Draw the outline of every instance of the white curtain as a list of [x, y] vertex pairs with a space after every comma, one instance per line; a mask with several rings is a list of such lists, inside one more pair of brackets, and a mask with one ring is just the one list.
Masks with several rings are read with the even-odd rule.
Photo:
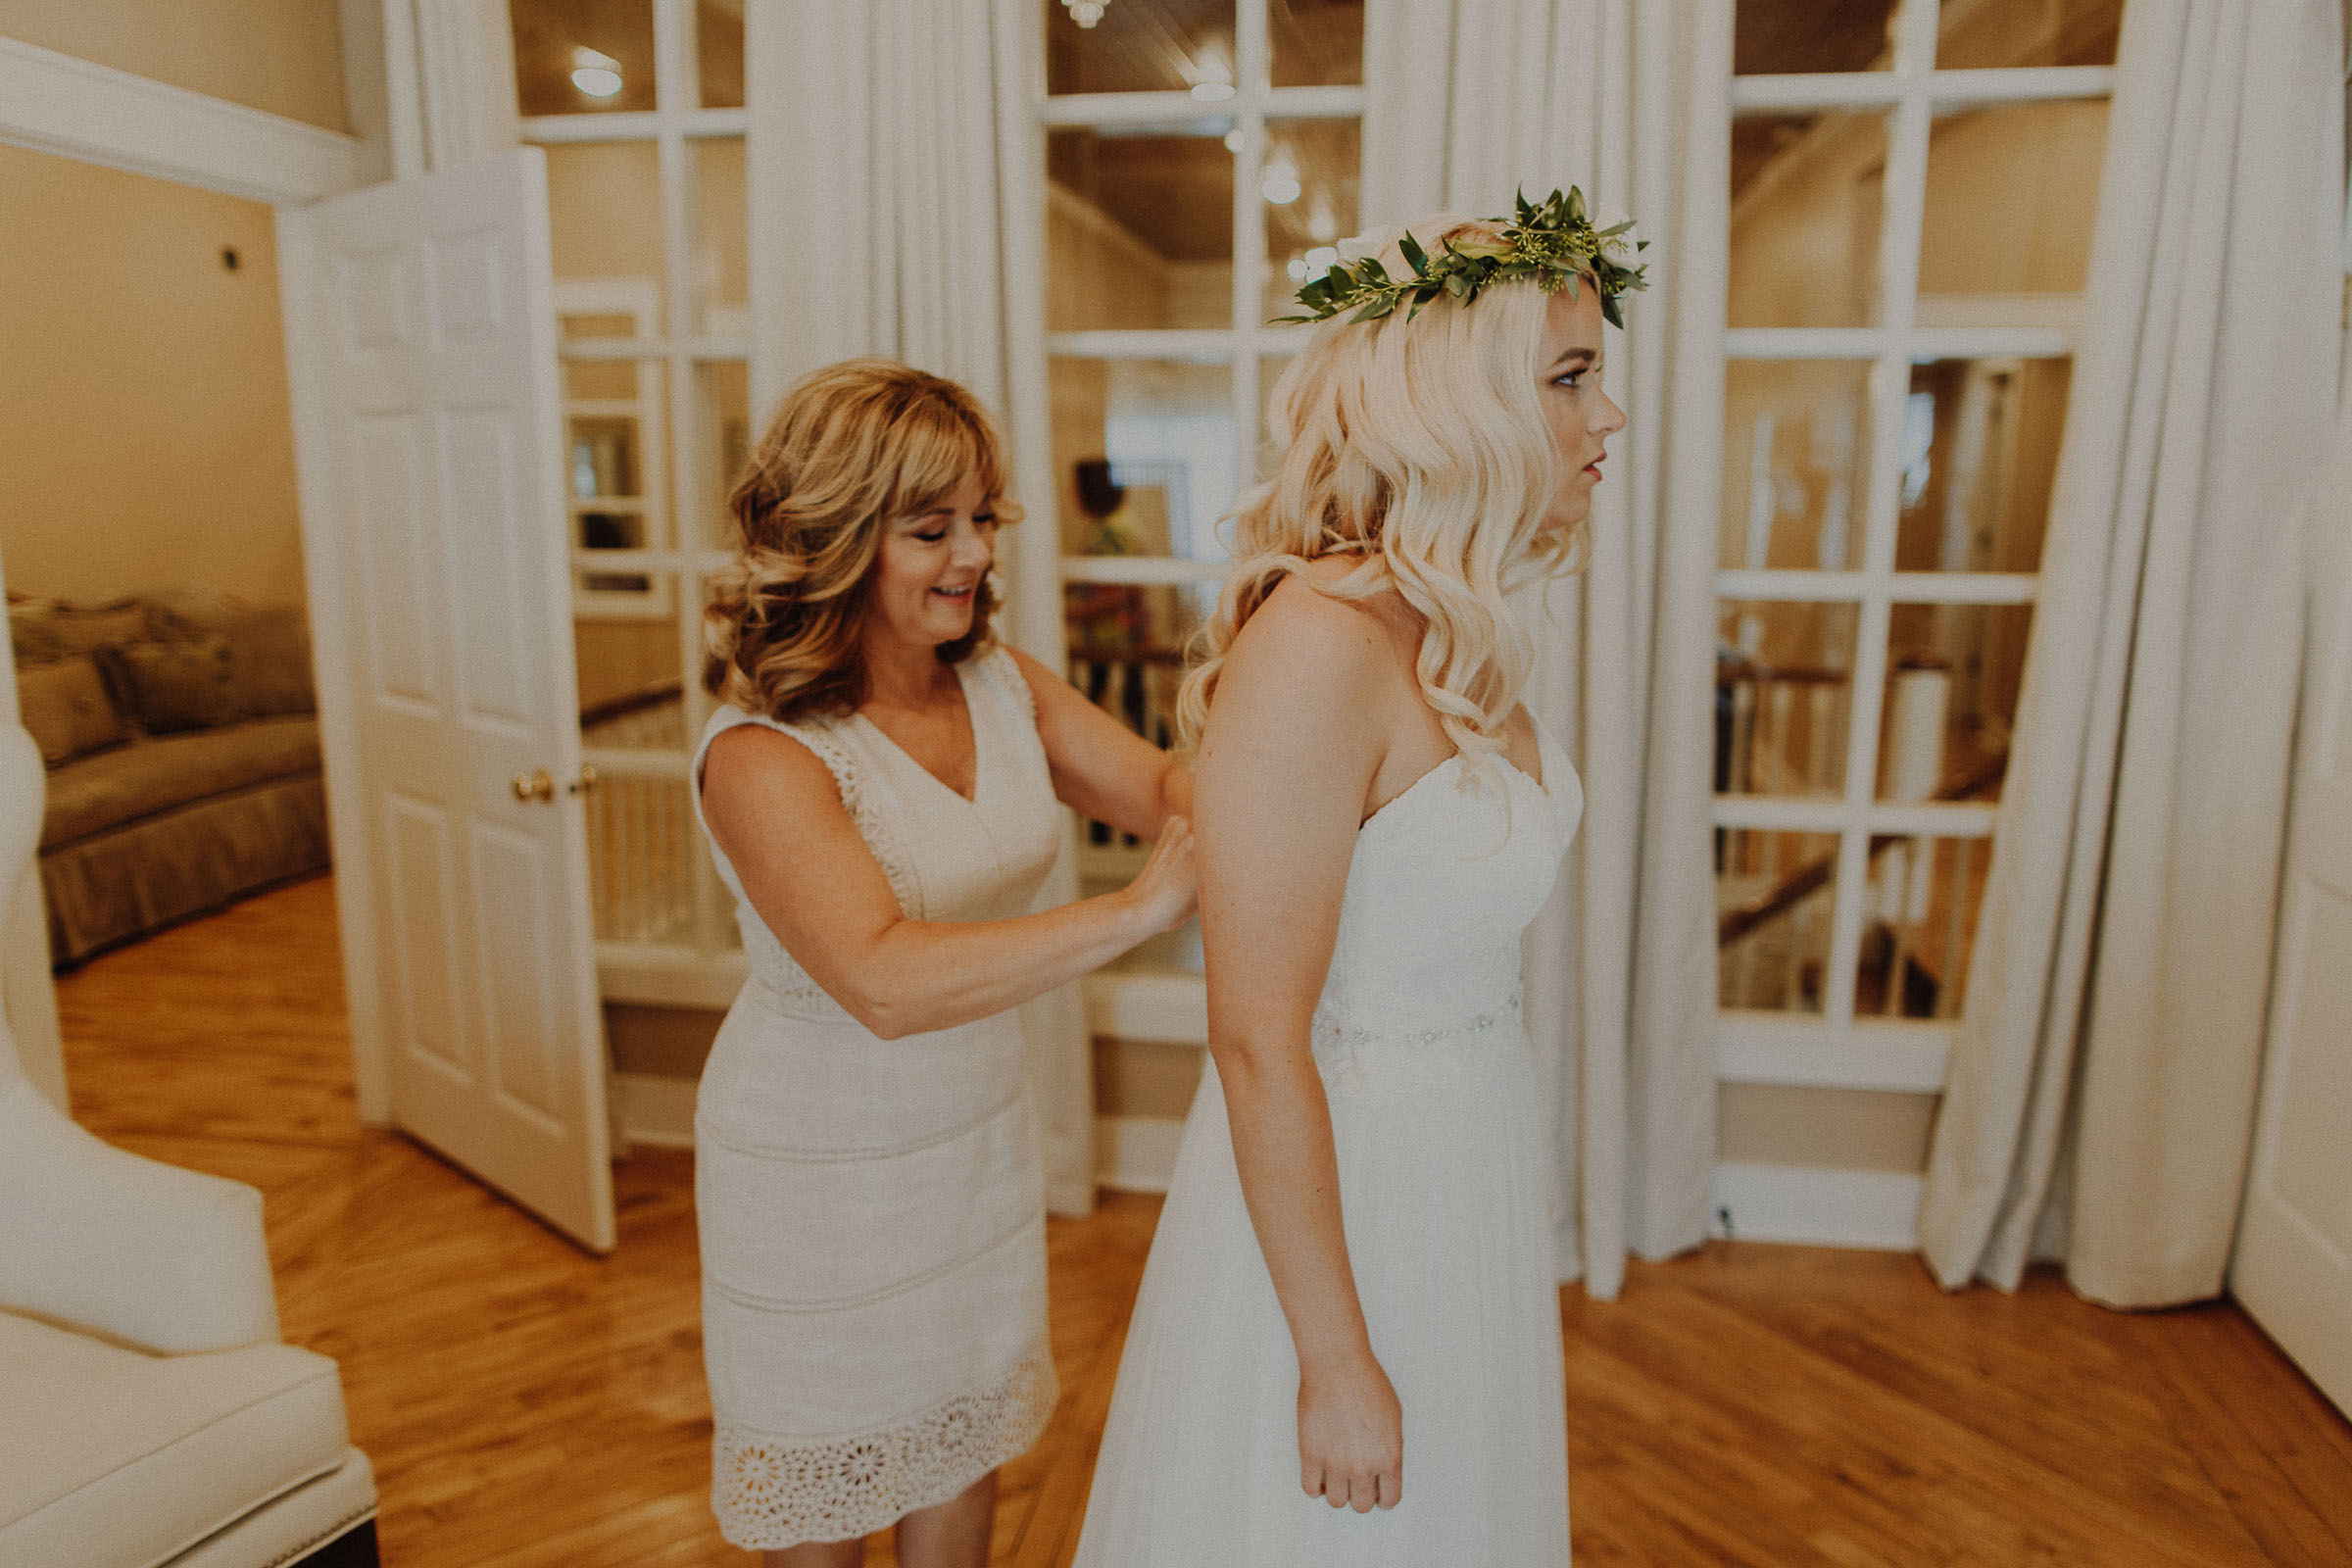
[[[386, 128], [391, 147], [392, 172], [399, 177], [453, 168], [516, 146], [519, 132], [510, 9], [505, 0], [382, 0]], [[347, 25], [357, 20], [355, 12], [345, 12]]]
[[[1010, 444], [1015, 488], [1033, 519], [1004, 536], [999, 569], [1008, 588], [1010, 638], [1054, 669], [1064, 662], [1044, 351], [1043, 140], [1032, 111], [1044, 80], [1034, 7], [1018, 0], [859, 0], [856, 3], [755, 4], [746, 9], [754, 409], [760, 417], [797, 377], [851, 356], [884, 355], [960, 381], [995, 411]], [[1073, 984], [1022, 1008], [1053, 1210], [1080, 1214], [1093, 1206], [1093, 1084], [1082, 997]], [[1040, 900], [1065, 903], [1077, 893], [1073, 837]]]
[[1529, 706], [1573, 755], [1588, 793], [1585, 822], [1560, 889], [1529, 936], [1526, 1011], [1557, 1138], [1559, 1272], [1604, 1299], [1618, 1294], [1629, 1250], [1655, 1258], [1698, 1244], [1705, 1232], [1714, 1156], [1716, 971], [1711, 860], [1713, 585], [1721, 409], [1731, 0], [1638, 5], [1635, 0], [1368, 0], [1362, 214], [1368, 230], [1444, 210], [1475, 217], [1504, 212], [1521, 185], [1532, 198], [1578, 183], [1596, 214], [1629, 212], [1650, 241], [1648, 290], [1627, 301], [1628, 330], [1607, 345], [1607, 387], [1630, 415], [1596, 498], [1592, 567], [1552, 586], [1536, 615], [1541, 665]]
[[2343, 177], [2342, 38], [2338, 0], [2132, 0], [2126, 8], [2079, 354], [1996, 846], [1919, 1222], [1923, 1250], [1948, 1287], [1979, 1277], [2013, 1288], [2031, 1255], [2062, 1255], [2077, 1291], [2115, 1305], [2156, 1307], [2220, 1292], [2241, 1195], [2260, 1057], [2297, 681], [2302, 593], [2295, 492], [2320, 466], [2334, 408]]

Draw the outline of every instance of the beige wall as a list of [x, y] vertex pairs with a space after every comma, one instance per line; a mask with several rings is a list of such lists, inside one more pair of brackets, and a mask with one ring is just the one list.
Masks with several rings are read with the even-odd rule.
[[[3, 146], [0, 153], [0, 551], [14, 592], [85, 599], [191, 585], [279, 603], [302, 598], [299, 521], [270, 211], [262, 205]], [[238, 269], [223, 267], [223, 247], [237, 250]]]
[[0, 0], [0, 36], [26, 42], [150, 78], [326, 128], [348, 130], [337, 0]]

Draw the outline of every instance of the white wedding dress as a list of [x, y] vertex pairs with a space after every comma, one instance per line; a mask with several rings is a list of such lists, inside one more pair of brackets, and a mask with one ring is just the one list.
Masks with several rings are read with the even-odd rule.
[[1191, 1111], [1128, 1337], [1075, 1563], [1086, 1568], [1557, 1568], [1570, 1560], [1561, 1334], [1539, 1107], [1518, 1000], [1522, 933], [1545, 901], [1582, 812], [1582, 787], [1557, 745], [1541, 738], [1543, 784], [1499, 760], [1465, 789], [1462, 759], [1449, 759], [1382, 808], [1359, 829], [1312, 1045], [1331, 1107], [1348, 1250], [1375, 1350], [1402, 1404], [1402, 1501], [1363, 1516], [1303, 1494], [1298, 1475], [1296, 1353], [1242, 1198], [1222, 1089], [1212, 1064]]

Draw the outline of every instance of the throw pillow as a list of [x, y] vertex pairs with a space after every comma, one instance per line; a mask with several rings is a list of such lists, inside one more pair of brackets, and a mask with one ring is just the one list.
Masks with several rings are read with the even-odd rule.
[[193, 642], [130, 642], [110, 651], [140, 725], [152, 734], [217, 726], [237, 717], [229, 645], [226, 639], [217, 636]]
[[227, 631], [231, 649], [235, 705], [240, 715], [257, 717], [283, 714], [309, 714], [317, 710], [307, 625], [301, 605], [264, 607], [239, 612]]
[[55, 606], [44, 600], [11, 601], [7, 607], [13, 657], [19, 666], [50, 662], [64, 655], [52, 621]]
[[46, 765], [52, 768], [126, 738], [127, 730], [122, 715], [109, 701], [104, 682], [91, 656], [82, 655], [52, 662], [19, 667], [17, 675], [22, 723], [36, 741]]
[[238, 601], [205, 589], [178, 588], [147, 596], [145, 602], [147, 636], [156, 641], [195, 641], [211, 635], [229, 635], [231, 623], [242, 608]]
[[90, 653], [102, 648], [113, 647], [144, 638], [147, 631], [147, 611], [137, 600], [125, 599], [108, 604], [88, 607], [62, 605], [55, 609], [48, 619], [63, 654]]

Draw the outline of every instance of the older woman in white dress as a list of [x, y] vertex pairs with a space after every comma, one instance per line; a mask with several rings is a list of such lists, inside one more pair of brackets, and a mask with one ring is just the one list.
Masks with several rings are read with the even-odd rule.
[[[1036, 662], [991, 641], [990, 566], [997, 528], [1012, 518], [997, 435], [975, 399], [956, 384], [886, 361], [857, 361], [816, 372], [784, 399], [732, 500], [741, 552], [707, 611], [708, 686], [720, 700], [696, 756], [696, 799], [719, 875], [734, 894], [751, 975], [721, 1029], [700, 1086], [697, 1125], [706, 1361], [714, 1413], [712, 1502], [727, 1540], [794, 1568], [859, 1562], [865, 1534], [896, 1524], [899, 1560], [912, 1568], [985, 1563], [999, 1464], [1034, 1444], [1055, 1400], [1046, 1323], [1042, 1179], [1014, 1007], [1189, 918], [1194, 905], [1188, 775]], [[1123, 892], [1031, 912], [1064, 833], [1058, 801], [1158, 844], [1144, 872]]]

